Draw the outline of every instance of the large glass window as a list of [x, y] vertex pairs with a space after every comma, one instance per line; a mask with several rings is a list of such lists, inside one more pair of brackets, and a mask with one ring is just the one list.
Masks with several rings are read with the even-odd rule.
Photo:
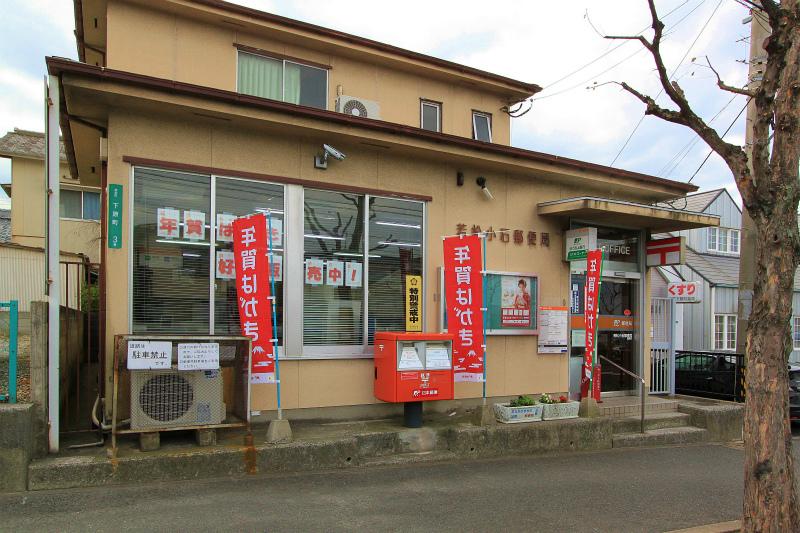
[[491, 116], [487, 113], [473, 112], [473, 138], [480, 141], [488, 142], [492, 142], [491, 131]]
[[737, 315], [719, 314], [714, 314], [714, 349], [719, 350], [728, 350], [732, 351], [736, 350], [737, 320]]
[[240, 93], [323, 109], [327, 109], [327, 71], [324, 69], [240, 51], [238, 57], [238, 89]]
[[305, 346], [336, 345], [362, 345], [364, 329], [364, 271], [363, 267], [365, 228], [364, 223], [365, 197], [358, 195], [306, 189], [304, 203], [304, 250], [305, 272], [303, 341]]
[[92, 192], [83, 192], [83, 210], [82, 208], [83, 219], [88, 220], [100, 220], [100, 194]]
[[740, 248], [740, 231], [735, 229], [727, 228], [708, 228], [707, 247], [709, 252], [717, 252], [738, 255]]
[[794, 316], [792, 319], [792, 332], [793, 346], [793, 350], [800, 350], [800, 316]]
[[388, 198], [369, 197], [369, 242], [368, 269], [369, 275], [368, 320], [368, 343], [373, 344], [375, 331], [404, 331], [406, 326], [405, 317], [405, 307], [406, 275], [422, 275], [423, 232], [422, 228], [423, 212], [423, 204]]
[[136, 168], [134, 181], [132, 323], [134, 333], [209, 333], [209, 324], [210, 212], [211, 186], [209, 176], [149, 169]]
[[60, 214], [61, 218], [82, 219], [82, 195], [81, 191], [62, 189], [59, 194], [60, 202]]
[[431, 131], [437, 132], [441, 132], [441, 104], [436, 102], [426, 101], [422, 100], [421, 103], [420, 116], [421, 128]]
[[240, 335], [240, 328], [235, 281], [235, 272], [230, 268], [233, 248], [231, 223], [233, 218], [259, 212], [270, 215], [273, 234], [273, 251], [276, 309], [279, 345], [282, 345], [283, 333], [283, 299], [284, 215], [284, 188], [280, 185], [237, 179], [220, 177], [215, 180], [215, 202], [216, 212], [214, 221], [216, 229], [215, 233], [216, 251], [215, 278], [214, 333], [220, 335]]

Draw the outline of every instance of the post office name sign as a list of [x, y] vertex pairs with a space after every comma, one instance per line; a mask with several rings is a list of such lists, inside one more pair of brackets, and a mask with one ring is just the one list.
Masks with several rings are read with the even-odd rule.
[[566, 261], [572, 261], [586, 259], [588, 250], [597, 249], [597, 228], [591, 227], [586, 227], [567, 231], [565, 237]]
[[668, 284], [667, 291], [669, 297], [674, 299], [676, 303], [700, 303], [702, 300], [702, 286], [698, 281], [690, 282], [682, 281], [684, 282], [672, 282]]

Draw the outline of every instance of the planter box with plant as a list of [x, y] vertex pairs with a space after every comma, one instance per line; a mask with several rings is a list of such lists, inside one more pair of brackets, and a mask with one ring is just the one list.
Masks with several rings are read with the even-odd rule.
[[517, 423], [538, 421], [542, 419], [542, 405], [537, 403], [535, 399], [529, 396], [524, 395], [505, 403], [495, 404], [494, 407], [496, 419], [502, 423]]
[[577, 418], [579, 410], [580, 402], [569, 401], [567, 397], [562, 395], [556, 398], [547, 394], [542, 394], [538, 401], [543, 405], [543, 420], [551, 420], [573, 418]]

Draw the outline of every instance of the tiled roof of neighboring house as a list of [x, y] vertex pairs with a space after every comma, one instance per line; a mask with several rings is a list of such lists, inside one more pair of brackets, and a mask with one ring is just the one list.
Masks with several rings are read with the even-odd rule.
[[[45, 151], [45, 140], [44, 133], [24, 130], [15, 128], [13, 132], [9, 132], [0, 138], [0, 156], [9, 157], [19, 157], [35, 159], [44, 159]], [[66, 161], [66, 153], [63, 141], [60, 142], [60, 159]]]
[[686, 265], [690, 267], [707, 280], [713, 285], [718, 285], [739, 286], [739, 266], [740, 258], [737, 256], [711, 255], [699, 254], [690, 247], [686, 246]]
[[714, 189], [716, 190], [705, 191], [686, 195], [685, 198], [679, 198], [668, 203], [662, 202], [657, 203], [656, 205], [669, 208], [701, 213], [721, 194], [726, 190], [724, 189]]
[[10, 242], [11, 237], [11, 211], [6, 209], [0, 209], [0, 243]]

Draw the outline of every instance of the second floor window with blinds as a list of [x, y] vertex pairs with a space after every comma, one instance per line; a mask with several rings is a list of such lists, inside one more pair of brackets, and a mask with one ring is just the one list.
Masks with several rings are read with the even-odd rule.
[[291, 61], [279, 59], [243, 52], [239, 52], [238, 59], [238, 92], [245, 94], [323, 109], [327, 109], [327, 73], [325, 69], [305, 65]]

